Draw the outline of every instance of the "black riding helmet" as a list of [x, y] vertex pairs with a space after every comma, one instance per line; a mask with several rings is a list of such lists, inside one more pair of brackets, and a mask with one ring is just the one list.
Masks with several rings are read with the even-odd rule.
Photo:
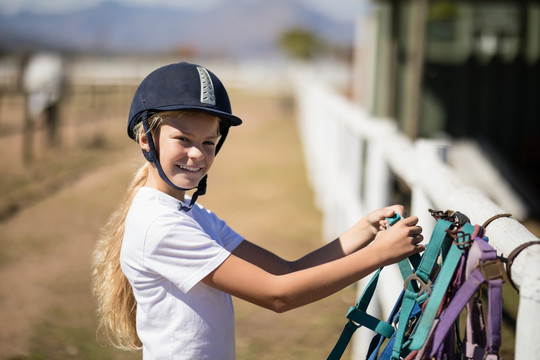
[[[159, 161], [152, 136], [149, 130], [148, 119], [151, 115], [161, 111], [184, 110], [202, 111], [220, 117], [220, 132], [221, 136], [216, 147], [216, 155], [225, 141], [230, 126], [236, 126], [241, 124], [242, 120], [232, 114], [229, 98], [225, 88], [217, 76], [205, 68], [199, 65], [182, 62], [163, 66], [150, 73], [141, 83], [135, 93], [130, 109], [127, 131], [130, 138], [135, 139], [134, 126], [141, 121], [148, 136], [150, 151], [142, 151], [147, 160], [154, 163], [161, 178], [170, 186], [178, 190], [185, 191], [192, 190], [178, 187], [171, 182], [165, 174]], [[189, 211], [199, 195], [203, 195], [206, 191], [207, 174], [199, 183], [193, 196], [189, 207], [182, 206], [180, 210]]]

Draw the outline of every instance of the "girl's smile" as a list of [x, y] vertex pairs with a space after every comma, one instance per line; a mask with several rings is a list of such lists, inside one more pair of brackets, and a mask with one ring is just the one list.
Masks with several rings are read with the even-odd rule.
[[201, 170], [203, 168], [190, 168], [185, 166], [179, 165], [178, 166], [179, 168], [183, 170], [185, 170], [189, 172], [197, 172]]

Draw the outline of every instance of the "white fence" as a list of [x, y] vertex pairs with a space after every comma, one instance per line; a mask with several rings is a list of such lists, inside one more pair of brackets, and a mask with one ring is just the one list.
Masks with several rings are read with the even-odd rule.
[[[398, 132], [392, 121], [371, 118], [360, 108], [351, 103], [327, 86], [302, 78], [296, 78], [295, 85], [300, 130], [305, 153], [308, 175], [314, 190], [317, 204], [323, 213], [325, 233], [329, 239], [339, 235], [368, 211], [388, 205], [390, 201], [392, 176], [396, 176], [411, 189], [411, 206], [410, 213], [419, 217], [425, 234], [430, 234], [435, 222], [428, 213], [428, 208], [459, 211], [467, 215], [472, 223], [481, 224], [493, 216], [507, 212], [493, 202], [479, 190], [463, 183], [453, 169], [441, 161], [440, 151], [445, 151], [447, 145], [425, 140], [413, 142]], [[520, 303], [518, 312], [515, 348], [515, 359], [521, 360], [537, 358], [540, 353], [540, 258], [540, 246], [530, 246], [517, 256], [512, 267], [512, 278], [520, 289]], [[522, 243], [539, 240], [516, 220], [511, 218], [499, 218], [489, 225], [486, 232], [491, 244], [505, 256]], [[395, 267], [384, 270], [371, 308], [370, 313], [385, 319], [402, 287], [400, 271]], [[363, 359], [372, 333], [361, 327], [353, 339], [353, 359]], [[360, 294], [370, 277], [357, 286]]]

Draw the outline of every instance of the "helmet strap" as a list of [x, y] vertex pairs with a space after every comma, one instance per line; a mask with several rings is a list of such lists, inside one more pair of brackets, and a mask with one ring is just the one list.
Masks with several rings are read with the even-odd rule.
[[217, 156], [217, 154], [221, 148], [227, 136], [229, 131], [229, 127], [227, 126], [220, 129], [220, 138], [216, 146], [216, 150], [215, 153]]
[[144, 131], [146, 135], [149, 147], [148, 151], [142, 149], [142, 152], [145, 158], [150, 162], [155, 163], [159, 163], [157, 153], [155, 148], [152, 134], [148, 123], [147, 113], [146, 111], [141, 114], [141, 123], [142, 121]]
[[200, 195], [204, 195], [206, 193], [207, 181], [207, 175], [205, 175], [200, 181], [197, 187], [197, 189], [193, 194], [191, 198], [191, 201], [188, 207], [181, 205], [179, 206], [179, 210], [189, 211], [193, 206], [197, 200], [197, 199]]
[[[182, 188], [177, 186], [170, 181], [164, 172], [161, 165], [159, 161], [159, 157], [156, 150], [151, 132], [149, 126], [147, 116], [147, 112], [144, 112], [141, 116], [141, 121], [142, 121], [144, 130], [148, 140], [149, 151], [142, 149], [143, 154], [147, 161], [154, 163], [161, 179], [174, 189], [182, 191], [188, 191], [197, 188], [197, 191], [193, 195], [190, 205], [186, 206], [180, 205], [179, 208], [180, 211], [189, 211], [192, 207], [196, 200], [198, 196], [204, 194], [206, 190], [206, 176], [200, 181], [198, 186], [193, 188]], [[200, 188], [201, 185], [204, 181], [204, 190]]]

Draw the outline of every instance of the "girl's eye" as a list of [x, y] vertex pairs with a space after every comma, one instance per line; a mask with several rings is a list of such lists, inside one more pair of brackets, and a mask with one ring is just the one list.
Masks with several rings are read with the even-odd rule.
[[207, 141], [203, 144], [210, 146], [215, 146], [215, 143], [212, 141]]

